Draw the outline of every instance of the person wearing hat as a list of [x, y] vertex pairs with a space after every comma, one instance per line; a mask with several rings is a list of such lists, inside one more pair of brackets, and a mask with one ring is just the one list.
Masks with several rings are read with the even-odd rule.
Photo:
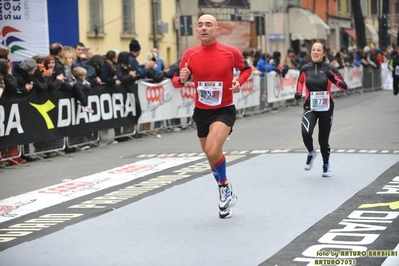
[[38, 79], [38, 77], [34, 75], [37, 68], [37, 64], [35, 60], [30, 58], [24, 60], [14, 68], [14, 75], [17, 80], [18, 88], [13, 92], [20, 94], [24, 94], [29, 92], [33, 89], [38, 91], [43, 92], [48, 90], [48, 83], [43, 80]]
[[136, 71], [137, 74], [139, 79], [142, 79], [146, 77], [148, 70], [149, 69], [153, 68], [154, 64], [155, 66], [155, 61], [151, 60], [147, 60], [143, 66], [140, 66], [139, 62], [137, 61], [137, 57], [140, 55], [141, 47], [138, 41], [134, 39], [130, 41], [129, 47], [130, 55], [129, 59], [129, 63], [132, 70], [132, 71]]
[[17, 79], [18, 86], [15, 92], [16, 93], [21, 94], [25, 94], [29, 92], [34, 88], [35, 84], [33, 80], [33, 75], [37, 67], [37, 66], [36, 62], [32, 59], [29, 58], [24, 60], [18, 65], [15, 67], [14, 74]]

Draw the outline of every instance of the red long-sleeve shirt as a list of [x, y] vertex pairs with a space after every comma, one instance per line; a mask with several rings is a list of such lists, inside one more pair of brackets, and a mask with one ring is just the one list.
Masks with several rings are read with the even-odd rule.
[[[197, 108], [206, 109], [213, 109], [231, 105], [233, 102], [233, 92], [229, 90], [232, 86], [232, 82], [234, 77], [234, 68], [240, 71], [239, 77], [236, 80], [242, 85], [248, 79], [252, 72], [251, 68], [239, 50], [233, 47], [216, 42], [213, 44], [208, 46], [201, 44], [194, 47], [190, 48], [184, 53], [180, 63], [179, 69], [182, 69], [185, 65], [187, 63], [197, 90], [197, 95], [195, 105]], [[203, 88], [205, 83], [209, 84], [211, 83], [222, 84], [222, 92], [220, 104], [214, 105], [207, 105], [200, 101], [201, 95], [201, 88]], [[179, 76], [175, 75], [172, 79], [173, 86], [176, 88], [180, 88], [185, 86], [179, 82]], [[214, 97], [219, 97], [218, 95]]]

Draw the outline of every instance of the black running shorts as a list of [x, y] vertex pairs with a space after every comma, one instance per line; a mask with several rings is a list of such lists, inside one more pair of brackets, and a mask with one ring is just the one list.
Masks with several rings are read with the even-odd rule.
[[193, 120], [195, 121], [197, 129], [197, 136], [200, 138], [208, 137], [207, 136], [209, 133], [209, 128], [212, 123], [216, 121], [222, 122], [231, 128], [230, 135], [234, 124], [236, 119], [236, 110], [235, 105], [231, 105], [225, 107], [214, 109], [202, 109], [196, 108], [194, 109]]

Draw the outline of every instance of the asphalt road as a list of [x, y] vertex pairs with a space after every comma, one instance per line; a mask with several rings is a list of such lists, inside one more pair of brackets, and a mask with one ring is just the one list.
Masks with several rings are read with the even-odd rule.
[[[49, 262], [57, 259], [57, 265], [283, 265], [312, 265], [294, 261], [306, 248], [306, 244], [313, 246], [311, 235], [319, 237], [343, 217], [333, 215], [345, 207], [362, 205], [358, 193], [365, 191], [374, 195], [383, 182], [390, 183], [398, 172], [399, 150], [399, 110], [398, 97], [393, 96], [392, 91], [374, 91], [336, 97], [333, 127], [330, 139], [333, 176], [328, 182], [321, 178], [321, 158], [310, 176], [302, 170], [306, 155], [300, 132], [302, 109], [300, 105], [290, 106], [281, 105], [275, 110], [238, 119], [231, 136], [226, 141], [224, 149], [228, 159], [228, 172], [240, 192], [237, 210], [229, 221], [220, 221], [215, 208], [217, 194], [193, 128], [171, 133], [161, 133], [159, 137], [146, 137], [37, 161], [0, 170], [0, 206], [10, 202], [20, 202], [20, 211], [25, 210], [25, 214], [12, 217], [3, 213], [4, 221], [0, 220], [0, 232], [13, 232], [10, 228], [47, 215], [62, 212], [64, 216], [55, 220], [49, 218], [40, 224], [46, 224], [45, 229], [32, 230], [26, 235], [0, 234], [0, 265], [56, 265]], [[83, 183], [82, 178], [95, 182], [86, 188], [73, 190], [74, 195], [55, 195], [49, 200], [39, 196], [32, 205], [33, 192], [53, 191], [62, 184]], [[138, 186], [142, 188], [125, 197], [123, 202], [115, 202], [105, 207], [87, 207], [94, 197]], [[397, 218], [386, 231], [390, 237], [380, 234], [386, 245], [368, 247], [374, 249], [397, 250], [399, 225]], [[122, 170], [130, 174], [138, 169], [140, 173], [116, 180], [109, 175]], [[369, 260], [363, 256], [357, 260], [366, 265], [381, 265], [385, 259]], [[288, 210], [285, 200], [299, 204], [295, 210]], [[235, 241], [231, 244], [224, 233], [226, 229]], [[101, 183], [112, 182], [110, 186], [98, 187]], [[318, 149], [316, 130], [314, 140]], [[180, 156], [187, 161], [174, 160]], [[384, 200], [398, 200], [398, 196]], [[152, 169], [143, 169], [152, 164]]]
[[[93, 148], [88, 150], [56, 157], [47, 160], [30, 163], [16, 167], [10, 167], [4, 170], [0, 170], [0, 198], [5, 198], [45, 186], [67, 179], [72, 179], [113, 168], [126, 163], [130, 163], [140, 160], [137, 156], [143, 154], [184, 153], [201, 152], [195, 129], [188, 129], [175, 133], [162, 133], [160, 138], [154, 137], [146, 137], [116, 144]], [[399, 126], [399, 98], [393, 96], [392, 91], [379, 91], [343, 96], [336, 98], [333, 125], [330, 140], [331, 149], [382, 150], [399, 150], [399, 140], [398, 136]], [[263, 150], [289, 149], [294, 150], [304, 150], [300, 130], [302, 110], [300, 105], [286, 107], [282, 105], [277, 110], [258, 115], [238, 119], [234, 127], [233, 132], [225, 144], [224, 151]], [[314, 140], [317, 148], [317, 135], [315, 135]]]

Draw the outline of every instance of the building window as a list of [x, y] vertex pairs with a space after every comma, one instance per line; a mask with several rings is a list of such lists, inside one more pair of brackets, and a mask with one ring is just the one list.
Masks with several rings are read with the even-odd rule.
[[379, 17], [381, 13], [380, 12], [380, 0], [371, 0], [371, 5], [370, 9], [371, 13], [371, 16], [375, 17]]
[[337, 3], [337, 8], [338, 14], [341, 14], [342, 10], [341, 4], [341, 0], [338, 0]]
[[89, 4], [90, 20], [90, 27], [89, 32], [96, 35], [100, 34], [104, 34], [104, 29], [103, 24], [104, 26], [103, 17], [103, 0], [90, 0]]
[[368, 12], [367, 5], [368, 7], [367, 3], [367, 0], [360, 0], [360, 3], [363, 16], [367, 17], [368, 16]]
[[351, 16], [352, 14], [352, 6], [351, 1], [346, 1], [347, 7], [347, 12], [348, 16]]
[[123, 34], [135, 34], [135, 21], [134, 4], [134, 0], [123, 0], [122, 3], [123, 23]]
[[151, 14], [152, 22], [152, 31], [155, 35], [159, 33], [161, 33], [160, 27], [162, 23], [162, 18], [161, 9], [162, 11], [161, 5], [161, 1], [159, 0], [152, 0], [152, 10]]

